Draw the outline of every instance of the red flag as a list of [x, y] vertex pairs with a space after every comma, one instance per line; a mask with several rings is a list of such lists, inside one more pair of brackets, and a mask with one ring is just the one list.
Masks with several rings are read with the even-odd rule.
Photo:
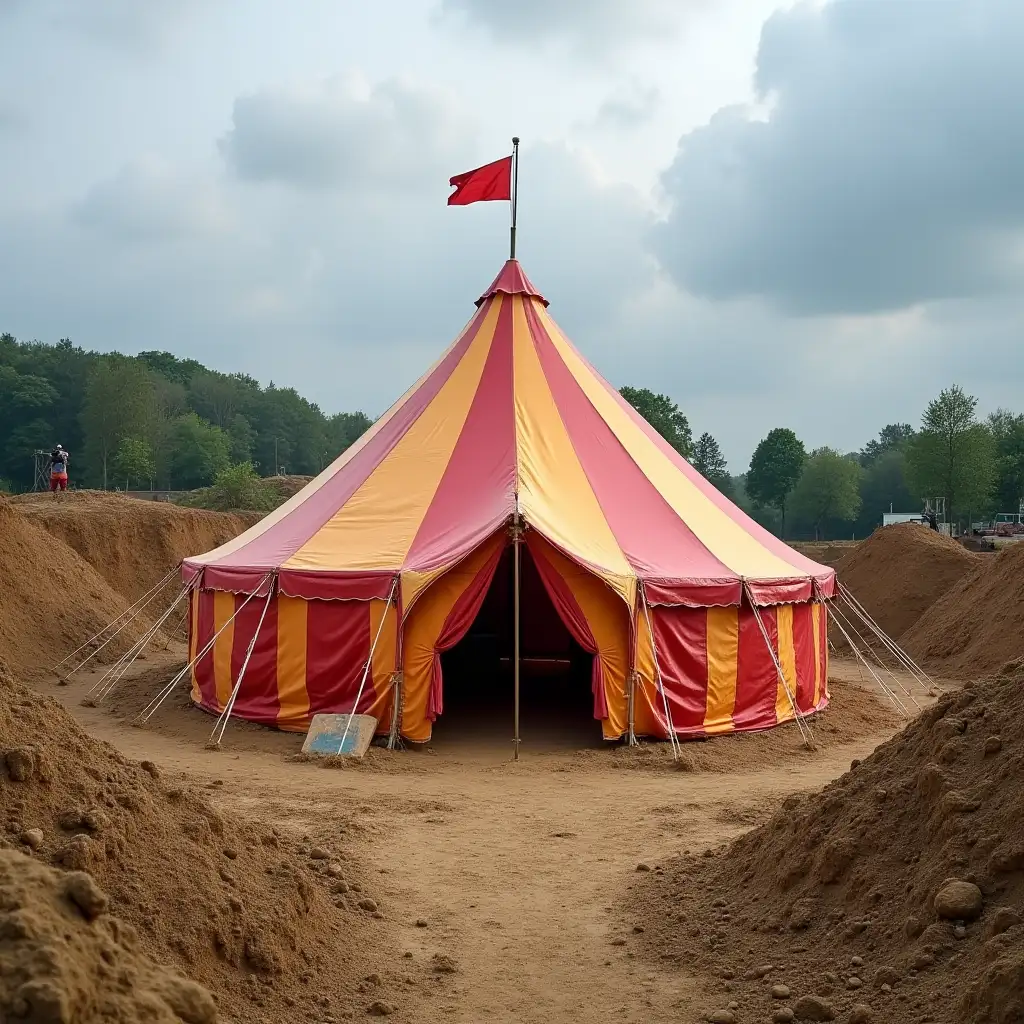
[[465, 205], [482, 201], [511, 200], [512, 155], [473, 170], [452, 177], [449, 183], [457, 189], [448, 197], [448, 205]]

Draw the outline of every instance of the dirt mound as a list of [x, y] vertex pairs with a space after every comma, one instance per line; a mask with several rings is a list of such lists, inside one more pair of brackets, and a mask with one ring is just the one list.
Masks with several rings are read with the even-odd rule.
[[105, 578], [112, 588], [132, 602], [144, 594], [185, 557], [204, 553], [237, 536], [260, 518], [257, 514], [223, 513], [182, 507], [168, 502], [144, 501], [109, 492], [95, 491], [76, 491], [55, 502], [50, 496], [26, 495], [13, 500], [20, 513], [73, 548]]
[[966, 550], [951, 538], [915, 523], [903, 523], [877, 529], [868, 540], [860, 544], [836, 565], [838, 578], [864, 606], [884, 631], [896, 640], [919, 620], [923, 613], [970, 572], [985, 563], [986, 556]]
[[820, 564], [826, 565], [834, 568], [839, 565], [843, 558], [849, 557], [861, 542], [853, 541], [835, 541], [833, 542], [789, 542], [791, 547]]
[[57, 702], [32, 693], [7, 678], [0, 680], [0, 846], [16, 848], [58, 868], [89, 872], [109, 897], [110, 911], [137, 928], [141, 950], [159, 962], [173, 964], [218, 994], [221, 1008], [244, 1020], [253, 1020], [256, 1007], [277, 1019], [291, 1019], [305, 1012], [320, 1020], [331, 1000], [356, 1000], [351, 951], [368, 945], [370, 895], [355, 882], [357, 872], [345, 850], [328, 840], [319, 851], [258, 821], [244, 821], [218, 812], [206, 798], [174, 779], [164, 780], [154, 764], [130, 762], [111, 747], [88, 737]]
[[279, 475], [266, 478], [264, 482], [275, 490], [283, 502], [297, 493], [311, 481], [314, 477], [301, 475]]
[[[37, 678], [125, 610], [125, 602], [90, 565], [62, 541], [23, 517], [10, 502], [0, 499], [0, 660], [5, 661], [11, 670], [27, 678]], [[117, 640], [104, 653], [120, 653]]]
[[755, 733], [736, 733], [683, 743], [679, 761], [674, 763], [670, 747], [665, 743], [645, 743], [635, 747], [621, 746], [610, 749], [580, 751], [559, 771], [592, 770], [598, 764], [614, 768], [733, 773], [775, 766], [784, 760], [796, 763], [813, 760], [835, 747], [888, 733], [901, 724], [894, 709], [857, 684], [830, 678], [831, 701], [826, 708], [806, 720], [816, 748], [808, 751], [796, 722]]
[[941, 671], [956, 674], [966, 672], [973, 674], [993, 671], [1006, 662], [1024, 655], [1024, 542], [1002, 549], [996, 556], [978, 556], [985, 559], [931, 608], [927, 616], [921, 619], [902, 639], [909, 653]]
[[[1011, 1022], [1024, 1017], [1024, 665], [1013, 663], [999, 678], [974, 684], [942, 699], [902, 732], [817, 795], [789, 797], [768, 823], [705, 857], [683, 856], [656, 870], [636, 887], [632, 911], [647, 929], [641, 944], [647, 954], [717, 978], [708, 988], [709, 1015], [735, 1001], [746, 1019], [771, 1019], [772, 1009], [791, 1008], [813, 1020], [911, 1022]], [[854, 1008], [858, 1005], [870, 1006], [874, 1018]]]
[[36, 1021], [74, 1021], [84, 1024], [131, 1024], [143, 1020], [158, 1024], [213, 1024], [217, 1019], [216, 1004], [207, 990], [153, 963], [140, 950], [136, 929], [105, 913], [108, 898], [89, 876], [83, 873], [61, 874], [16, 851], [0, 850], [0, 909], [3, 923], [0, 935], [0, 1018], [8, 1020], [29, 1018]]

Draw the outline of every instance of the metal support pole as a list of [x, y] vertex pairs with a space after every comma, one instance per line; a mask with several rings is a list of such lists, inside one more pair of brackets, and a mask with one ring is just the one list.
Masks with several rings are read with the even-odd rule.
[[519, 137], [513, 137], [512, 141], [513, 145], [512, 180], [511, 215], [510, 242], [510, 259], [516, 259], [516, 234], [517, 212], [518, 183]]
[[521, 528], [517, 502], [513, 528], [514, 550], [514, 760], [519, 761], [520, 733], [520, 590]]

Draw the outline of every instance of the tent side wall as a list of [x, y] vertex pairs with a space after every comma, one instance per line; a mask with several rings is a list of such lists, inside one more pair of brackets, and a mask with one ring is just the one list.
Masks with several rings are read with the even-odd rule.
[[[390, 717], [391, 677], [395, 668], [397, 610], [385, 600], [357, 601], [321, 601], [277, 595], [272, 598], [234, 708], [237, 717], [291, 731], [306, 731], [315, 712], [349, 712], [355, 701], [373, 640], [380, 632], [371, 667], [357, 711], [375, 716], [386, 725]], [[264, 600], [256, 597], [243, 607], [245, 596], [221, 591], [197, 590], [190, 597], [190, 661], [225, 626], [210, 651], [194, 665], [192, 676], [192, 700], [205, 710], [217, 714], [225, 707], [264, 608]]]
[[[674, 731], [683, 738], [766, 729], [794, 718], [789, 696], [781, 684], [755, 614], [749, 607], [651, 606], [650, 627], [642, 609], [632, 627], [626, 604], [602, 581], [535, 534], [527, 534], [527, 544], [554, 607], [577, 643], [595, 655], [592, 684], [594, 717], [601, 721], [604, 739], [615, 740], [628, 733], [628, 686], [633, 657], [638, 678], [633, 721], [636, 734], [663, 738], [668, 735], [651, 642], [652, 629]], [[314, 713], [347, 712], [353, 708], [374, 637], [381, 631], [358, 711], [378, 718], [380, 733], [390, 726], [398, 631], [398, 609], [383, 600], [309, 600], [277, 594], [272, 598], [234, 709], [237, 717], [291, 731], [305, 731]], [[508, 538], [502, 530], [428, 588], [410, 611], [404, 628], [401, 736], [416, 743], [430, 740], [433, 720], [444, 711], [440, 654], [463, 638], [479, 611]], [[224, 626], [212, 648], [192, 669], [192, 699], [205, 710], [218, 714], [225, 707], [264, 607], [264, 600], [221, 591], [197, 590], [190, 597], [190, 659]], [[818, 711], [828, 703], [827, 608], [818, 602], [764, 607], [758, 613], [801, 713]]]
[[679, 737], [690, 737], [766, 729], [795, 718], [787, 689], [782, 685], [757, 618], [758, 614], [801, 715], [823, 709], [828, 701], [827, 608], [820, 602], [762, 607], [756, 615], [748, 606], [697, 609], [681, 606], [652, 606], [649, 627], [642, 609], [637, 622], [637, 670], [639, 678], [635, 714], [636, 734], [667, 737], [663, 700], [656, 684], [657, 676], [651, 642], [652, 630], [673, 727]]

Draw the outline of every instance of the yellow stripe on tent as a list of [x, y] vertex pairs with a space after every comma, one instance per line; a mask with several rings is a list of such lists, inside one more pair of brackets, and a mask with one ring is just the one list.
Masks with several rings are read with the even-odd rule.
[[343, 565], [349, 570], [388, 569], [402, 564], [436, 492], [469, 413], [491, 347], [501, 303], [492, 303], [480, 330], [444, 385], [404, 436], [339, 511], [319, 531], [285, 563], [283, 568], [317, 570]]
[[214, 680], [218, 707], [223, 709], [229, 700], [233, 684], [231, 666], [235, 623], [233, 619], [235, 612], [235, 594], [217, 590], [213, 593], [214, 605], [214, 636], [223, 626], [227, 625], [214, 644], [213, 651]]
[[526, 519], [539, 533], [558, 547], [591, 566], [633, 608], [636, 591], [635, 575], [618, 544], [576, 454], [551, 393], [530, 332], [523, 299], [515, 299], [513, 318], [516, 441], [520, 508]]
[[707, 610], [707, 624], [706, 641], [708, 685], [704, 729], [709, 734], [728, 732], [734, 729], [732, 716], [735, 708], [737, 684], [739, 646], [739, 609], [735, 607], [712, 607]]
[[796, 656], [793, 629], [793, 605], [783, 604], [775, 607], [777, 623], [778, 647], [778, 657], [783, 676], [788, 687], [788, 692], [781, 679], [777, 680], [776, 695], [776, 718], [780, 723], [794, 718], [793, 706], [790, 700], [790, 693], [795, 701], [797, 696], [797, 677]]
[[554, 345], [590, 401], [637, 465], [670, 506], [697, 538], [719, 561], [739, 575], [751, 579], [792, 578], [801, 574], [797, 569], [765, 548], [738, 523], [734, 521], [683, 474], [627, 414], [571, 346], [547, 312], [538, 306], [538, 314]]
[[282, 728], [295, 729], [308, 719], [310, 710], [306, 679], [307, 657], [307, 616], [308, 602], [304, 599], [279, 595], [277, 613], [277, 681], [279, 708], [278, 721]]

